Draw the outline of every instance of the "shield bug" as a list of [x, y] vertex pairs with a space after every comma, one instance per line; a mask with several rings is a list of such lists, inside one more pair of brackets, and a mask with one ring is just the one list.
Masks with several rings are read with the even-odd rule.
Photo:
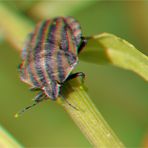
[[82, 78], [85, 76], [83, 72], [80, 72], [72, 74], [71, 73], [74, 68], [78, 62], [78, 55], [87, 42], [87, 39], [82, 36], [81, 28], [79, 23], [75, 19], [71, 17], [58, 17], [56, 18], [50, 19], [43, 21], [36, 25], [35, 30], [30, 34], [25, 47], [22, 52], [22, 62], [19, 66], [20, 77], [23, 82], [28, 83], [32, 87], [31, 89], [32, 91], [39, 90], [39, 92], [34, 99], [35, 103], [23, 109], [19, 114], [30, 108], [45, 99], [49, 98], [54, 101], [60, 94], [60, 89], [65, 82], [76, 77], [81, 76]]

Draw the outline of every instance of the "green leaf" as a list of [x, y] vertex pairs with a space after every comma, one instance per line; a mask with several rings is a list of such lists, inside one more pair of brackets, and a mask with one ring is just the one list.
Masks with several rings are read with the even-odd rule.
[[146, 80], [148, 80], [148, 57], [135, 48], [133, 45], [122, 39], [114, 35], [107, 33], [102, 33], [102, 34], [94, 36], [88, 41], [88, 45], [86, 47], [82, 52], [80, 55], [81, 59], [85, 60], [85, 61], [97, 64], [111, 64], [118, 67], [130, 70], [136, 73], [142, 77]]

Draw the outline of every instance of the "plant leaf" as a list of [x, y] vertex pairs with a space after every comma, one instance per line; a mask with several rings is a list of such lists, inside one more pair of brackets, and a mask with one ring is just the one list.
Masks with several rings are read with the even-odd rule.
[[88, 62], [94, 63], [97, 64], [111, 64], [118, 67], [130, 70], [134, 72], [135, 72], [146, 80], [148, 80], [148, 57], [135, 48], [133, 45], [122, 39], [114, 35], [107, 33], [102, 33], [102, 34], [94, 36], [88, 41], [88, 45], [86, 47], [82, 52], [80, 55], [80, 58]]

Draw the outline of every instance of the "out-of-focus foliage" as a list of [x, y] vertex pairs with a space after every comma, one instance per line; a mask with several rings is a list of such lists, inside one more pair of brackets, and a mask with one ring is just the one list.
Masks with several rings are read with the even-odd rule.
[[[44, 102], [20, 118], [16, 119], [12, 116], [21, 108], [22, 108], [31, 102], [31, 99], [36, 95], [28, 91], [28, 86], [21, 82], [20, 82], [17, 70], [17, 66], [20, 62], [20, 56], [18, 52], [5, 42], [1, 42], [0, 45], [0, 88], [1, 92], [0, 101], [0, 123], [19, 141], [25, 146], [61, 146], [86, 147], [91, 146], [83, 136], [79, 130], [69, 118], [67, 114], [63, 110], [63, 109], [53, 102]], [[100, 110], [105, 118], [119, 137], [127, 147], [140, 147], [147, 144], [148, 138], [147, 140], [148, 130], [148, 117], [147, 119], [148, 111], [147, 109], [148, 105], [148, 85], [142, 78], [131, 72], [108, 66], [102, 65], [98, 66], [81, 61], [75, 71], [82, 71], [86, 73], [86, 78], [85, 82], [88, 87], [88, 92], [94, 99], [93, 101]], [[83, 29], [84, 35], [93, 35], [102, 32], [109, 32], [117, 35], [129, 41], [139, 49], [143, 49], [142, 52], [148, 54], [147, 29], [148, 20], [147, 16], [148, 6], [148, 1], [130, 2], [110, 2], [104, 1], [99, 2], [95, 1], [93, 5], [88, 6], [84, 9], [74, 12], [73, 16], [78, 19]], [[26, 13], [31, 20], [33, 18], [31, 15], [29, 16], [28, 10], [23, 9], [22, 18]], [[7, 18], [0, 17], [0, 21]], [[35, 2], [30, 8], [36, 6]], [[10, 3], [8, 7], [11, 7]]]
[[16, 140], [16, 139], [11, 136], [4, 128], [0, 126], [0, 147], [11, 147], [20, 148], [21, 146]]

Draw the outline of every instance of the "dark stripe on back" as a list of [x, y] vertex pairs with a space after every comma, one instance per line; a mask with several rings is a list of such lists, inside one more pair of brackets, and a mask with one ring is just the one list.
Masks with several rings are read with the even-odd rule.
[[69, 52], [65, 52], [65, 57], [62, 58], [66, 58], [68, 62], [69, 66], [71, 66], [77, 62], [77, 58], [73, 53]]
[[[67, 24], [67, 26], [70, 30], [72, 35], [72, 39], [75, 44], [75, 46], [77, 46], [78, 47], [81, 41], [81, 38], [82, 34], [80, 33], [79, 35], [75, 36], [74, 37], [74, 33], [78, 30], [80, 30], [81, 33], [81, 28], [79, 24], [75, 19], [71, 17], [66, 17], [68, 18], [64, 18], [65, 24]], [[73, 26], [74, 23], [78, 24], [74, 27]]]
[[59, 53], [58, 51], [57, 56], [58, 70], [58, 74], [60, 75], [58, 75], [60, 82], [63, 82], [65, 78], [65, 72], [64, 71], [65, 67], [63, 65], [62, 58], [66, 58], [62, 56], [60, 51]]
[[34, 77], [32, 70], [30, 66], [30, 63], [27, 67], [27, 71], [29, 75], [30, 80], [33, 85], [37, 87], [40, 87], [40, 85], [36, 78], [37, 77]]
[[64, 20], [66, 27], [66, 33], [68, 46], [68, 50], [69, 52], [73, 52], [73, 53], [77, 54], [77, 48], [78, 50], [77, 46], [77, 42], [72, 30], [70, 26], [67, 21], [67, 18], [64, 18]]
[[57, 26], [56, 22], [58, 18], [55, 18], [51, 23], [51, 27], [50, 25], [46, 41], [47, 43], [46, 47], [45, 48], [45, 56], [46, 54], [45, 59], [45, 61], [46, 71], [48, 75], [49, 79], [51, 79], [51, 81], [54, 81], [55, 79], [54, 74], [53, 76], [54, 70], [53, 68], [52, 70], [53, 65], [51, 65], [50, 60], [51, 62], [50, 58], [51, 60], [51, 56], [53, 56], [52, 54], [56, 49], [57, 48], [56, 45], [55, 41], [56, 35], [56, 31], [58, 26]]
[[[43, 45], [42, 39], [44, 35], [44, 30], [45, 32], [44, 28], [45, 30], [47, 23], [47, 21], [44, 21], [41, 25], [40, 30], [39, 28], [39, 33], [37, 39], [38, 41], [34, 50], [34, 61], [36, 72], [38, 76], [38, 78], [41, 82], [43, 86], [46, 85], [47, 81], [46, 83], [46, 78], [43, 71], [44, 70], [42, 66], [44, 65], [41, 64], [42, 60], [41, 62], [42, 58], [41, 56], [42, 48], [41, 50], [42, 43]], [[44, 56], [43, 54], [42, 56]]]
[[63, 49], [61, 50], [68, 51], [68, 46], [67, 33], [67, 25], [65, 23], [63, 19], [63, 24], [61, 28], [61, 36], [60, 47]]
[[38, 25], [35, 30], [29, 43], [28, 46], [27, 52], [28, 52], [26, 60], [26, 68], [31, 82], [34, 86], [39, 87], [40, 87], [40, 85], [33, 73], [33, 71], [31, 67], [32, 63], [32, 49], [33, 51], [32, 46], [34, 45], [32, 45], [34, 41], [34, 39], [35, 39], [39, 29], [39, 25]]
[[49, 29], [46, 41], [47, 41], [48, 44], [49, 42], [48, 46], [49, 44], [48, 48], [49, 46], [48, 50], [49, 48], [50, 50], [51, 52], [53, 49], [53, 48], [50, 49], [50, 47], [51, 44], [55, 45], [55, 36], [56, 36], [55, 32], [57, 28], [57, 23], [56, 25], [58, 18], [56, 18], [52, 20], [54, 21], [51, 22], [51, 27], [50, 25]]

